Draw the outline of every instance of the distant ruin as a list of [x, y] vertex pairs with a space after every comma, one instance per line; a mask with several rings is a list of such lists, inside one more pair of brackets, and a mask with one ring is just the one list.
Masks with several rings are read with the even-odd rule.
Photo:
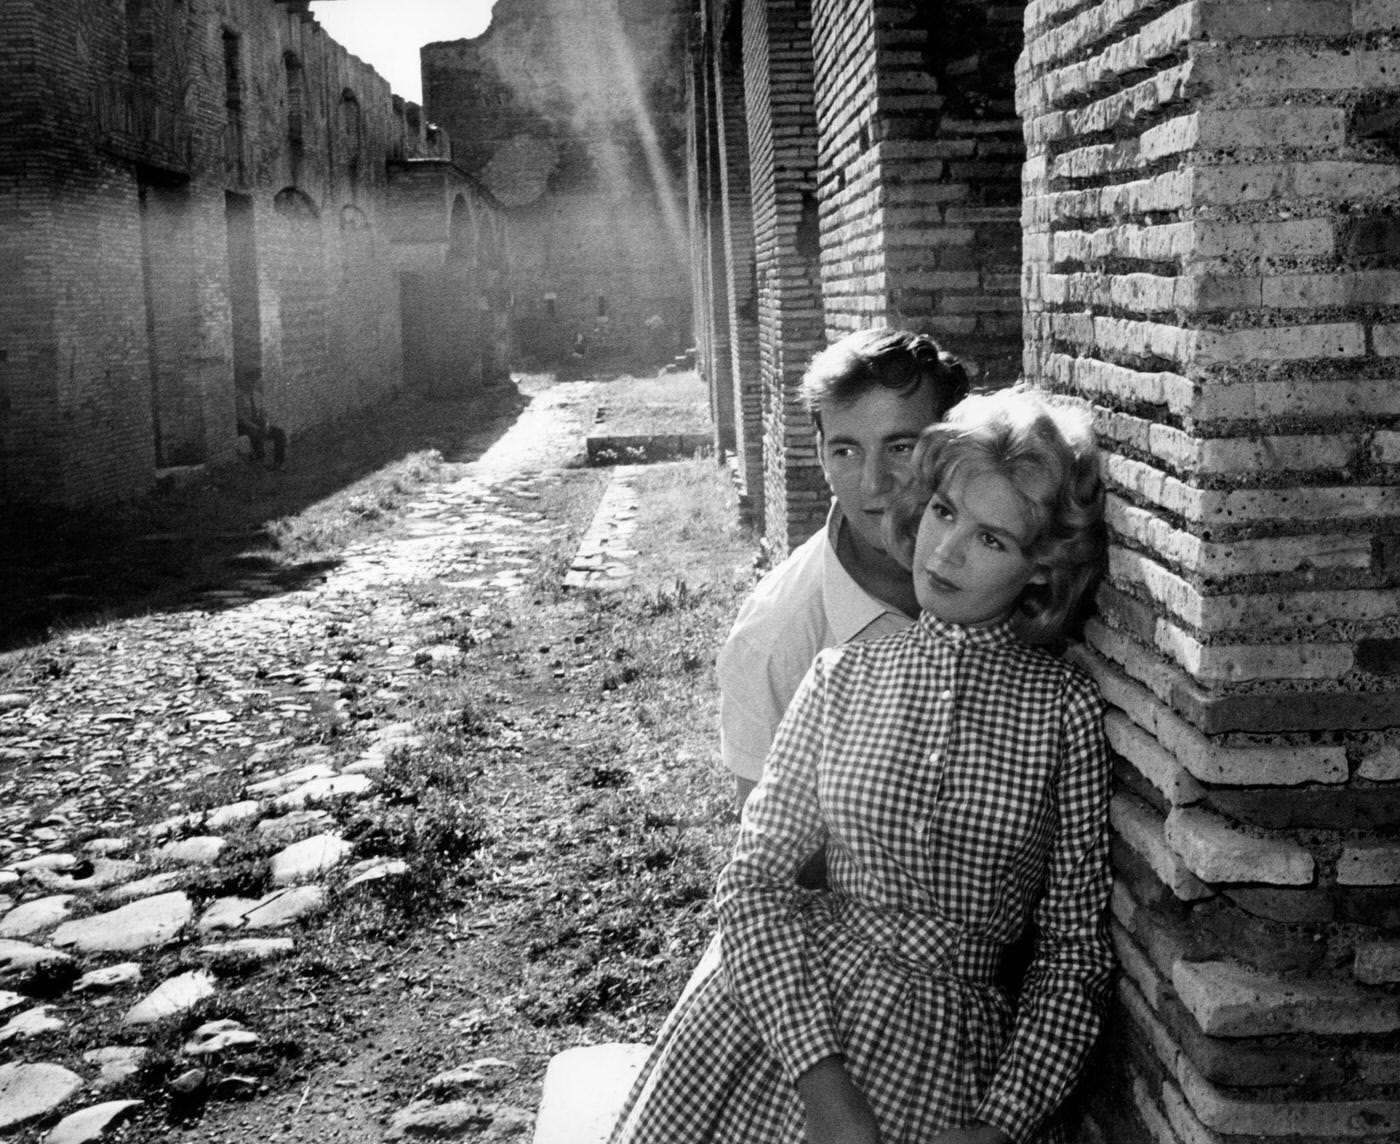
[[576, 368], [658, 368], [691, 345], [691, 288], [685, 209], [685, 77], [682, 65], [690, 10], [687, 0], [498, 0], [488, 30], [475, 39], [428, 44], [422, 50], [425, 110], [452, 137], [454, 163], [481, 182], [502, 205], [510, 223], [514, 328], [521, 364], [569, 368], [576, 345], [582, 354]]
[[150, 491], [162, 473], [227, 463], [237, 455], [236, 409], [250, 405], [290, 435], [377, 402], [404, 387], [465, 397], [507, 380], [509, 239], [499, 206], [479, 183], [452, 164], [449, 139], [369, 67], [347, 53], [311, 18], [306, 0], [230, 0], [213, 6], [186, 0], [13, 0], [0, 7], [0, 339], [0, 506], [76, 507], [129, 498]]

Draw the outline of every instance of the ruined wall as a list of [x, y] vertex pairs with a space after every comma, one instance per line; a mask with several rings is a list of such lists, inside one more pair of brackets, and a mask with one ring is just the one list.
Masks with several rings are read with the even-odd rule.
[[425, 45], [422, 51], [426, 111], [453, 137], [453, 161], [484, 184], [511, 215], [513, 284], [520, 350], [540, 362], [565, 361], [577, 333], [586, 336], [591, 358], [660, 365], [690, 344], [690, 285], [683, 185], [685, 126], [684, 0], [499, 0], [486, 33], [474, 39]]
[[0, 284], [0, 502], [74, 505], [141, 494], [164, 466], [225, 463], [235, 455], [235, 388], [254, 389], [271, 420], [294, 432], [363, 406], [401, 385], [397, 276], [385, 239], [386, 159], [430, 153], [434, 144], [382, 78], [330, 39], [294, 2], [228, 0], [197, 6], [173, 0], [15, 0], [0, 9], [0, 111], [9, 129], [0, 134], [0, 258], [12, 269]]
[[798, 393], [801, 377], [811, 357], [823, 344], [815, 188], [817, 155], [812, 100], [812, 60], [809, 0], [745, 0], [742, 11], [745, 100], [748, 118], [759, 349], [757, 386], [761, 392], [765, 535], [779, 555], [800, 542], [821, 524], [829, 498], [817, 461], [813, 428]]
[[1400, 1135], [1400, 685], [1397, 681], [1400, 359], [1400, 148], [1397, 144], [1400, 5], [1369, 2], [1256, 3], [1033, 0], [1017, 85], [1027, 144], [1025, 233], [1026, 374], [1090, 404], [1108, 459], [1113, 563], [1085, 655], [1111, 706], [1107, 728], [1122, 765], [1115, 803], [1115, 936], [1122, 964], [1113, 1040], [1092, 1095], [1105, 1139], [1201, 1144], [1234, 1140], [1380, 1142]]
[[834, 334], [883, 323], [930, 333], [967, 360], [987, 386], [1005, 385], [1020, 368], [1020, 170], [1023, 148], [1014, 106], [1012, 72], [1020, 41], [1021, 6], [968, 2], [931, 5], [890, 0], [816, 0], [813, 13], [816, 111], [819, 131], [823, 286], [828, 326]]
[[[1020, 45], [1020, 5], [970, 1], [933, 6], [905, 0], [710, 0], [696, 7], [709, 33], [691, 48], [705, 56], [705, 99], [694, 105], [706, 140], [719, 142], [723, 186], [716, 189], [724, 220], [709, 226], [725, 242], [726, 309], [710, 341], [729, 348], [730, 361], [707, 364], [707, 380], [727, 395], [721, 413], [734, 421], [720, 431], [734, 440], [743, 494], [761, 510], [766, 539], [783, 553], [821, 525], [828, 499], [808, 418], [795, 399], [801, 375], [814, 351], [851, 330], [887, 323], [930, 333], [968, 362], [981, 385], [996, 387], [1015, 380], [1021, 361], [1019, 196], [1023, 144], [1013, 96], [1013, 63]], [[739, 87], [748, 136], [732, 130]]]

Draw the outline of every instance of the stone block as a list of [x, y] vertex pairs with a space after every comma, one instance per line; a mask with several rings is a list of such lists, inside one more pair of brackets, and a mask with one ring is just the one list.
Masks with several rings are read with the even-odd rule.
[[1393, 743], [1386, 743], [1362, 758], [1358, 766], [1357, 773], [1358, 777], [1376, 782], [1400, 782], [1400, 745]]
[[1109, 744], [1156, 788], [1170, 805], [1188, 805], [1199, 801], [1204, 793], [1200, 785], [1179, 761], [1154, 738], [1121, 712], [1109, 711], [1105, 717], [1104, 724]]
[[1284, 976], [1260, 971], [1229, 961], [1181, 961], [1172, 967], [1172, 982], [1178, 997], [1205, 1034], [1227, 1037], [1273, 1036], [1283, 1034], [1312, 1034], [1341, 1036], [1400, 1032], [1400, 996], [1373, 989], [1364, 989], [1348, 978], [1321, 974], [1309, 976]]
[[1337, 861], [1337, 883], [1344, 886], [1389, 886], [1400, 885], [1400, 844], [1377, 842], [1345, 845]]
[[1393, 416], [1400, 413], [1400, 388], [1375, 380], [1359, 379], [1338, 381], [1319, 380], [1304, 386], [1292, 381], [1282, 382], [1261, 381], [1227, 385], [1214, 383], [1201, 387], [1192, 411], [1200, 421], [1230, 420], [1258, 420], [1298, 416], [1315, 419]]
[[1163, 884], [1184, 902], [1210, 897], [1213, 891], [1200, 880], [1167, 842], [1162, 820], [1138, 800], [1120, 793], [1114, 797], [1111, 807], [1111, 822], [1121, 837], [1150, 867]]
[[[1150, 733], [1201, 782], [1219, 785], [1258, 785], [1285, 786], [1309, 783], [1337, 784], [1346, 782], [1349, 772], [1344, 747], [1286, 745], [1233, 747], [1211, 739], [1174, 712], [1158, 695], [1163, 694], [1182, 695], [1182, 689], [1148, 657], [1145, 651], [1098, 623], [1090, 623], [1085, 630], [1090, 644], [1078, 647], [1070, 654], [1095, 677], [1106, 700], [1124, 711], [1133, 721]], [[1146, 678], [1152, 683], [1151, 691], [1133, 680]]]
[[1358, 942], [1353, 965], [1353, 974], [1359, 982], [1369, 985], [1400, 985], [1400, 940]]
[[1324, 323], [1304, 327], [1200, 331], [1194, 341], [1195, 355], [1192, 363], [1201, 367], [1229, 364], [1358, 358], [1366, 352], [1365, 330], [1361, 323]]
[[1174, 808], [1166, 817], [1165, 840], [1189, 870], [1204, 882], [1264, 883], [1270, 885], [1308, 885], [1315, 877], [1315, 862], [1310, 852], [1291, 840], [1254, 836], [1239, 829], [1223, 818], [1198, 807]]
[[1352, 30], [1350, 0], [1276, 0], [1266, 4], [1240, 3], [1236, 0], [1208, 0], [1202, 6], [1202, 27], [1207, 34], [1216, 39], [1260, 39], [1272, 37], [1317, 36], [1344, 36]]
[[1361, 830], [1400, 831], [1400, 789], [1347, 787], [1322, 790], [1270, 790], [1212, 791], [1211, 806], [1238, 821], [1269, 830]]
[[608, 1043], [564, 1050], [551, 1058], [544, 1077], [541, 1100], [532, 1144], [602, 1144], [606, 1141], [634, 1080], [646, 1059], [650, 1045], [631, 1043]]
[[1340, 921], [1383, 931], [1400, 930], [1400, 896], [1393, 887], [1341, 887], [1334, 894], [1337, 916]]
[[1352, 18], [1354, 30], [1359, 33], [1400, 29], [1400, 12], [1392, 0], [1352, 0]]
[[1264, 921], [1237, 908], [1223, 895], [1198, 905], [1191, 915], [1193, 949], [1208, 957], [1230, 956], [1260, 970], [1275, 972], [1310, 972], [1321, 968], [1327, 951], [1324, 934], [1315, 928]]
[[1239, 886], [1222, 889], [1221, 895], [1252, 916], [1293, 925], [1320, 925], [1332, 920], [1335, 911], [1327, 895], [1318, 889], [1260, 888]]
[[1349, 645], [1295, 642], [1249, 645], [1204, 643], [1177, 625], [1163, 619], [1157, 626], [1155, 646], [1197, 680], [1207, 685], [1276, 680], [1339, 680], [1357, 666], [1355, 653]]
[[1239, 1099], [1211, 1083], [1181, 1053], [1177, 1060], [1176, 1079], [1193, 1112], [1204, 1126], [1219, 1133], [1244, 1136], [1311, 1136], [1326, 1140], [1375, 1139], [1400, 1130], [1400, 1101], [1382, 1099], [1368, 1100], [1350, 1100], [1282, 1101], [1272, 1096], [1256, 1101]]

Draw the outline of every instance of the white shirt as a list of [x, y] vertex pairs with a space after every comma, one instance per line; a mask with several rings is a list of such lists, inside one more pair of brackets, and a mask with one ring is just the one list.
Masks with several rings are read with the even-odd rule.
[[846, 572], [837, 555], [837, 540], [846, 523], [837, 503], [833, 502], [825, 528], [810, 538], [762, 578], [740, 610], [716, 662], [720, 689], [721, 751], [725, 765], [739, 777], [758, 782], [772, 738], [789, 703], [820, 649], [883, 636], [910, 626], [912, 618], [870, 595]]

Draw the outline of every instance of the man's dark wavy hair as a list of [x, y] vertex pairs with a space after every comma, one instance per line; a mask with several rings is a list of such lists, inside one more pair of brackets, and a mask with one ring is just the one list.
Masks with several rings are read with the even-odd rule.
[[928, 335], [882, 327], [850, 333], [815, 355], [803, 377], [801, 393], [819, 434], [823, 431], [820, 413], [825, 406], [850, 404], [875, 388], [888, 388], [908, 397], [927, 385], [935, 395], [935, 414], [940, 417], [969, 392], [969, 377], [963, 365]]

